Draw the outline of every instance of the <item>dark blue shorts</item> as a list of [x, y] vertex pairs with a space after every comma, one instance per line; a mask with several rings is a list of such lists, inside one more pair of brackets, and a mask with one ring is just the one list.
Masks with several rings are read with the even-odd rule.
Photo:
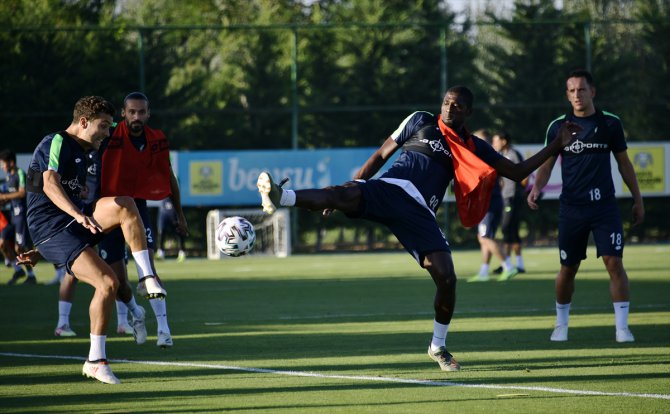
[[[99, 253], [102, 259], [109, 264], [114, 263], [118, 261], [127, 259], [126, 244], [121, 228], [119, 227], [110, 232], [99, 244]], [[145, 200], [135, 200], [140, 215], [144, 224], [147, 240], [147, 244], [149, 249], [155, 250], [155, 242], [148, 208]]]
[[589, 236], [592, 232], [597, 251], [597, 257], [604, 256], [611, 256], [622, 257], [624, 246], [622, 220], [616, 203], [614, 199], [610, 202], [600, 203], [596, 206], [572, 206], [561, 203], [559, 215], [559, 241], [560, 261], [561, 265], [575, 265], [587, 257], [586, 253]]
[[71, 265], [74, 261], [85, 248], [96, 245], [105, 236], [102, 232], [94, 234], [75, 221], [61, 231], [58, 232], [38, 246], [38, 250], [43, 258], [52, 263], [58, 267], [65, 266], [68, 273], [74, 274], [71, 269]]
[[21, 216], [12, 218], [12, 223], [14, 227], [15, 237], [15, 241], [17, 245], [26, 250], [31, 246], [31, 241], [27, 226], [27, 224], [25, 216]]
[[435, 217], [427, 207], [422, 205], [411, 197], [399, 186], [375, 179], [358, 184], [362, 191], [362, 198], [359, 212], [348, 216], [362, 218], [386, 225], [404, 247], [415, 259], [421, 265], [426, 254], [438, 251], [450, 252], [449, 244]]
[[492, 197], [488, 211], [478, 226], [478, 235], [485, 238], [494, 239], [499, 225], [501, 221], [503, 210], [502, 198], [499, 197], [495, 198]]
[[519, 232], [520, 226], [520, 214], [523, 207], [523, 199], [518, 196], [510, 198], [504, 198], [504, 204], [501, 228], [503, 235], [503, 241], [508, 244], [521, 243], [521, 240]]

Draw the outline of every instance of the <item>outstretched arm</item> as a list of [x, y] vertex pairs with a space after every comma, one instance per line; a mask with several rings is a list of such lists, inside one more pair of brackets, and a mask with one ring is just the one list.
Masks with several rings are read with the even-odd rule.
[[396, 151], [399, 147], [393, 138], [389, 137], [372, 155], [365, 163], [357, 173], [353, 179], [358, 179], [367, 180], [373, 177]]
[[625, 150], [618, 153], [614, 154], [615, 159], [618, 165], [618, 169], [625, 183], [628, 187], [633, 197], [632, 217], [633, 221], [632, 225], [636, 226], [644, 221], [645, 212], [642, 198], [634, 169], [626, 151]]
[[537, 153], [520, 163], [515, 164], [504, 157], [500, 159], [492, 166], [499, 174], [515, 181], [519, 182], [526, 178], [529, 174], [541, 166], [548, 159], [557, 155], [563, 147], [567, 146], [572, 140], [574, 135], [581, 129], [577, 124], [570, 122], [565, 122], [560, 128], [556, 137], [552, 142]]

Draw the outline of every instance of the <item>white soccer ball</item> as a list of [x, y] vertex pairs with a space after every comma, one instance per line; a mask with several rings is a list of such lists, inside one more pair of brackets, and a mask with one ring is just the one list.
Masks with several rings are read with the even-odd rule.
[[245, 218], [237, 216], [232, 216], [224, 219], [220, 222], [216, 230], [216, 246], [222, 253], [229, 256], [236, 257], [249, 253], [253, 248], [255, 243], [256, 237], [255, 231], [253, 225]]

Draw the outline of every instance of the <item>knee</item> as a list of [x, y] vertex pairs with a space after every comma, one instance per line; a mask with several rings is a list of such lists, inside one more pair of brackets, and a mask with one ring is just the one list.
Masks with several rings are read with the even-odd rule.
[[126, 196], [119, 196], [114, 199], [115, 203], [119, 206], [119, 208], [122, 212], [131, 213], [137, 213], [137, 208], [133, 198]]
[[119, 282], [117, 278], [109, 275], [105, 275], [103, 279], [99, 289], [105, 298], [110, 298], [108, 297], [116, 298], [117, 292], [119, 288]]

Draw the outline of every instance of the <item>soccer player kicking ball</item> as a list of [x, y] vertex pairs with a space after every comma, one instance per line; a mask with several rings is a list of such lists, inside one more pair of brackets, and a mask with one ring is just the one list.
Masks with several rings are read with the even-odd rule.
[[[429, 357], [438, 363], [442, 371], [459, 371], [460, 365], [446, 349], [446, 337], [455, 306], [456, 278], [449, 245], [437, 222], [435, 214], [444, 197], [448, 185], [455, 178], [457, 202], [462, 223], [470, 227], [476, 225], [487, 211], [492, 187], [496, 179], [496, 172], [515, 181], [522, 180], [549, 158], [570, 142], [578, 127], [570, 123], [563, 126], [554, 142], [523, 162], [515, 164], [500, 155], [486, 142], [469, 134], [464, 122], [473, 112], [473, 94], [467, 87], [457, 86], [449, 89], [444, 97], [439, 116], [424, 112], [416, 112], [408, 116], [383, 144], [366, 162], [351, 182], [321, 189], [285, 190], [275, 183], [268, 172], [261, 173], [257, 182], [264, 210], [271, 215], [278, 206], [293, 206], [314, 210], [323, 210], [325, 215], [336, 208], [352, 218], [362, 218], [386, 225], [420, 265], [428, 271], [436, 285], [434, 329], [428, 352]], [[400, 147], [403, 152], [385, 173], [376, 179], [371, 179]]]
[[129, 197], [104, 197], [85, 207], [82, 198], [82, 190], [86, 182], [87, 166], [87, 152], [98, 148], [102, 140], [108, 136], [115, 110], [112, 104], [100, 96], [87, 96], [78, 100], [74, 108], [72, 124], [65, 130], [49, 134], [39, 143], [31, 159], [27, 185], [28, 197], [28, 227], [41, 256], [53, 264], [66, 267], [67, 271], [78, 279], [93, 286], [95, 290], [89, 309], [91, 342], [88, 358], [83, 367], [83, 375], [110, 384], [121, 383], [107, 363], [105, 347], [106, 338], [105, 334], [119, 283], [117, 276], [92, 247], [109, 231], [120, 227], [136, 261], [149, 296], [164, 297], [166, 292], [155, 279], [151, 267], [144, 228], [133, 199]]

